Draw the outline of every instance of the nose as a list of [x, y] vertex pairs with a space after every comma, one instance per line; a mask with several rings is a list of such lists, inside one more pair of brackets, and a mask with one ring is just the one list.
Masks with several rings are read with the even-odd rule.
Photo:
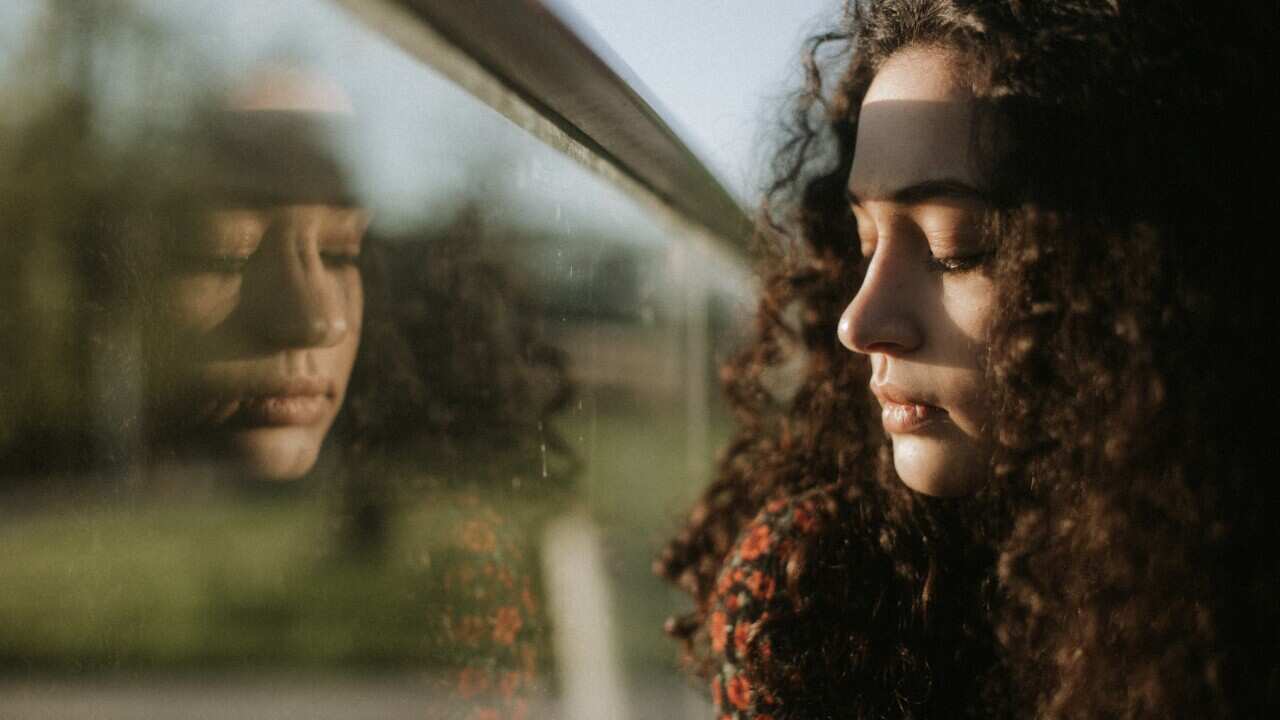
[[262, 279], [257, 295], [264, 300], [258, 305], [259, 326], [263, 335], [273, 342], [289, 347], [326, 347], [336, 345], [344, 339], [349, 331], [346, 310], [345, 290], [326, 266], [320, 252], [318, 223], [310, 223], [303, 219], [294, 219], [286, 222], [279, 232], [265, 243], [269, 270]]
[[896, 257], [886, 243], [882, 243], [882, 248], [873, 255], [858, 291], [839, 319], [837, 333], [840, 343], [850, 350], [861, 354], [883, 353], [893, 355], [902, 355], [918, 349], [924, 341], [922, 326], [914, 306], [911, 272], [904, 258]]

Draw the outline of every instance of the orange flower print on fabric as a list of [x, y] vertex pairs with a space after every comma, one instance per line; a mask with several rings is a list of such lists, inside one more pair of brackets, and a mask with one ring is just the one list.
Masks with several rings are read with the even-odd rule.
[[734, 580], [733, 573], [726, 572], [721, 574], [716, 587], [716, 593], [720, 595], [724, 595], [728, 593], [732, 587]]
[[746, 665], [773, 666], [773, 650], [769, 635], [771, 617], [786, 619], [793, 611], [789, 594], [783, 591], [784, 577], [799, 571], [795, 549], [804, 536], [818, 532], [827, 517], [824, 505], [808, 497], [768, 500], [759, 518], [744, 528], [716, 583], [706, 618], [710, 649], [721, 670], [712, 677], [711, 698], [717, 703], [714, 717], [723, 720], [772, 720], [783, 705], [767, 681], [773, 674], [754, 675], [741, 672]]
[[508, 568], [504, 566], [497, 569], [497, 580], [506, 590], [513, 590], [515, 585], [515, 581], [514, 577]]
[[521, 668], [526, 675], [531, 678], [535, 675], [537, 668], [537, 651], [532, 645], [522, 645], [520, 648]]
[[748, 652], [748, 647], [751, 636], [752, 626], [741, 621], [736, 624], [734, 632], [734, 649], [738, 657], [745, 657]]
[[746, 561], [752, 561], [767, 553], [772, 545], [772, 536], [769, 527], [763, 524], [756, 524], [752, 529], [740, 547], [740, 557]]
[[497, 546], [497, 537], [489, 523], [482, 520], [471, 520], [464, 523], [460, 533], [460, 538], [464, 547], [472, 552], [481, 553], [491, 553], [495, 551]]
[[740, 675], [735, 674], [729, 681], [726, 688], [726, 695], [729, 702], [735, 707], [741, 710], [745, 710], [749, 707], [751, 688], [750, 683]]
[[746, 584], [753, 597], [759, 600], [768, 600], [772, 598], [776, 588], [776, 579], [772, 576], [757, 570], [752, 573], [747, 579]]
[[467, 667], [460, 671], [457, 690], [459, 696], [465, 699], [471, 699], [488, 690], [490, 679], [487, 673], [475, 667]]
[[462, 618], [458, 626], [457, 636], [460, 642], [471, 647], [477, 646], [482, 640], [487, 633], [487, 624], [482, 617], [475, 615], [467, 615]]
[[813, 532], [816, 526], [816, 519], [809, 504], [805, 504], [796, 508], [793, 517], [793, 524], [796, 529], [803, 534], [809, 534]]
[[488, 707], [474, 709], [468, 717], [468, 720], [500, 720], [500, 715], [497, 709]]
[[727, 633], [727, 617], [725, 613], [721, 611], [716, 611], [711, 616], [709, 628], [710, 638], [713, 651], [717, 653], [723, 653], [726, 647]]
[[514, 671], [508, 671], [503, 676], [499, 686], [499, 691], [504, 699], [511, 700], [519, 689], [523, 678], [522, 673]]
[[468, 564], [458, 568], [454, 574], [456, 585], [462, 591], [467, 591], [475, 584], [476, 578], [476, 569]]
[[523, 624], [522, 617], [518, 608], [511, 606], [501, 607], [497, 612], [494, 623], [493, 640], [500, 645], [509, 646], [513, 645], [517, 635]]

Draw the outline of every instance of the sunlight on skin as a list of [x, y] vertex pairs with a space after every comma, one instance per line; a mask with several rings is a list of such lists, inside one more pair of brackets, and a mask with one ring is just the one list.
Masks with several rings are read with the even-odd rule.
[[982, 263], [988, 254], [978, 228], [985, 208], [971, 142], [975, 101], [973, 93], [956, 79], [953, 55], [937, 49], [908, 49], [887, 61], [873, 82], [863, 104], [848, 188], [864, 257], [870, 257], [863, 283], [840, 319], [838, 336], [846, 348], [869, 356], [872, 369], [871, 389], [882, 405], [882, 421], [892, 441], [895, 470], [908, 487], [928, 495], [951, 496], [973, 493], [985, 479], [990, 451], [984, 433], [988, 418], [982, 365], [996, 293]]

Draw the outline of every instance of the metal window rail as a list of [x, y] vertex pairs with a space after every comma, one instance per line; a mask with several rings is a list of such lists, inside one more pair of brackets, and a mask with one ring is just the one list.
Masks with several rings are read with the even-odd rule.
[[571, 155], [621, 185], [656, 202], [711, 238], [711, 250], [734, 267], [743, 268], [751, 225], [748, 215], [673, 130], [636, 80], [625, 78], [626, 68], [601, 56], [583, 37], [590, 33], [541, 0], [340, 0], [357, 17], [547, 143]]

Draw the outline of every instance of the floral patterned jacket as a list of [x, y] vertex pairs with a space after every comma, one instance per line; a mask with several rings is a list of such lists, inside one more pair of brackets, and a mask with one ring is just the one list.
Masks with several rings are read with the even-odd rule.
[[545, 619], [534, 579], [529, 571], [530, 542], [515, 522], [474, 496], [462, 496], [443, 529], [445, 547], [436, 550], [430, 603], [431, 651], [436, 657], [435, 666], [447, 669], [433, 679], [433, 699], [424, 716], [436, 720], [522, 720], [537, 713], [531, 707], [546, 696], [543, 656], [547, 642]]
[[758, 517], [744, 529], [723, 565], [708, 610], [708, 631], [714, 666], [709, 689], [718, 720], [774, 720], [782, 703], [763, 679], [752, 672], [750, 665], [768, 665], [775, 641], [769, 636], [766, 621], [782, 618], [790, 612], [791, 602], [784, 588], [788, 562], [794, 557], [797, 540], [815, 531], [826, 520], [831, 508], [822, 491], [813, 491], [793, 500], [776, 499], [768, 503]]

